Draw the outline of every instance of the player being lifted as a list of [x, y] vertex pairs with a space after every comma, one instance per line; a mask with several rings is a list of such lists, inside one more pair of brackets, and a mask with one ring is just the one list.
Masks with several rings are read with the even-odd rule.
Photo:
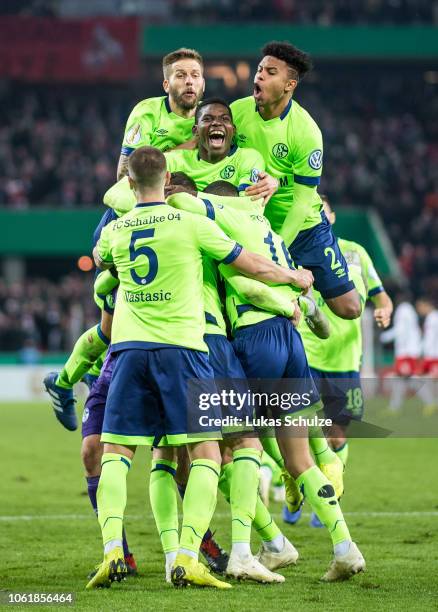
[[[361, 320], [343, 320], [332, 313], [319, 293], [315, 292], [315, 301], [330, 322], [330, 337], [323, 341], [318, 340], [303, 324], [299, 327], [312, 375], [320, 391], [326, 418], [332, 419], [333, 423], [327, 434], [331, 446], [346, 467], [348, 456], [347, 430], [351, 420], [360, 420], [363, 415], [364, 406], [360, 375], [360, 369], [362, 354], [362, 339]], [[363, 303], [370, 299], [375, 306], [374, 317], [379, 327], [384, 328], [388, 327], [393, 309], [391, 300], [386, 292], [369, 256], [365, 249], [355, 242], [339, 239], [339, 246], [349, 266], [350, 277], [353, 281]], [[335, 221], [335, 215], [326, 196], [321, 195], [326, 216], [332, 225]], [[283, 516], [285, 521], [294, 524], [299, 519], [301, 512], [291, 513], [284, 507]], [[311, 518], [311, 525], [317, 527], [323, 526], [314, 513]]]
[[137, 196], [138, 205], [120, 221], [114, 221], [104, 229], [95, 251], [96, 263], [101, 267], [116, 267], [120, 278], [119, 298], [116, 302], [112, 350], [117, 356], [104, 417], [102, 440], [105, 444], [100, 482], [97, 494], [98, 515], [104, 541], [104, 561], [86, 587], [108, 586], [114, 580], [120, 580], [126, 572], [122, 547], [123, 514], [126, 503], [126, 476], [137, 445], [151, 444], [157, 437], [165, 436], [170, 445], [187, 444], [192, 464], [183, 506], [183, 524], [179, 547], [171, 579], [177, 586], [188, 583], [226, 588], [230, 586], [213, 578], [198, 560], [199, 545], [214, 512], [221, 458], [217, 441], [221, 433], [214, 429], [191, 430], [187, 396], [187, 384], [190, 379], [202, 379], [210, 392], [214, 391], [213, 376], [203, 339], [204, 321], [202, 274], [202, 253], [232, 265], [240, 272], [267, 282], [290, 284], [295, 280], [295, 273], [263, 257], [250, 253], [228, 237], [212, 222], [172, 208], [164, 202], [164, 186], [167, 174], [165, 156], [156, 148], [142, 146], [129, 159], [130, 183]]
[[[329, 223], [322, 211], [321, 200], [316, 189], [320, 182], [322, 166], [323, 148], [321, 132], [313, 119], [292, 97], [301, 78], [311, 69], [311, 62], [307, 54], [286, 42], [269, 42], [262, 50], [263, 55], [254, 78], [254, 95], [231, 103], [237, 134], [236, 141], [239, 147], [254, 147], [263, 155], [267, 173], [278, 180], [279, 189], [270, 199], [265, 212], [274, 230], [281, 235], [288, 248], [294, 263], [312, 271], [315, 279], [315, 288], [321, 293], [332, 312], [343, 318], [352, 319], [360, 316], [361, 306], [358, 294], [348, 276], [348, 268]], [[262, 183], [248, 189], [247, 195], [257, 195]]]
[[[167, 95], [143, 100], [134, 107], [127, 121], [117, 173], [119, 178], [126, 173], [128, 156], [137, 148], [144, 145], [152, 145], [164, 151], [173, 148], [191, 138], [196, 107], [204, 92], [203, 61], [199, 53], [192, 49], [181, 48], [166, 55], [163, 59], [163, 89]], [[52, 371], [44, 380], [45, 387], [50, 396], [55, 415], [64, 427], [72, 431], [77, 429], [77, 420], [73, 390], [73, 385], [83, 377], [97, 359], [104, 354], [110, 341], [113, 309], [113, 304], [97, 297], [98, 305], [102, 313], [101, 323], [89, 329], [78, 339], [68, 360], [60, 373]], [[94, 245], [98, 239], [103, 226], [115, 218], [113, 211], [106, 211], [95, 233]]]
[[[264, 162], [262, 156], [254, 149], [244, 149], [236, 147], [233, 143], [235, 132], [232, 113], [229, 104], [220, 98], [213, 98], [201, 102], [196, 109], [195, 121], [193, 132], [197, 137], [198, 145], [196, 149], [184, 149], [171, 151], [166, 154], [167, 166], [171, 173], [182, 172], [191, 178], [195, 183], [198, 191], [202, 191], [206, 186], [218, 180], [226, 180], [236, 186], [241, 193], [258, 180], [259, 173], [264, 170]], [[104, 203], [113, 208], [117, 206], [119, 210], [124, 211], [131, 210], [135, 203], [135, 195], [130, 191], [127, 176], [108, 190], [104, 197]], [[272, 195], [272, 189], [264, 187], [263, 193], [266, 200]]]

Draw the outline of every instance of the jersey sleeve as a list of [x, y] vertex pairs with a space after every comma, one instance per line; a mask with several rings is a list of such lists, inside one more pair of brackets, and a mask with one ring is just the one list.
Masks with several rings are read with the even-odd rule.
[[110, 235], [109, 233], [111, 229], [114, 222], [113, 222], [103, 228], [96, 246], [98, 254], [103, 263], [111, 263], [113, 260], [111, 252]]
[[238, 188], [239, 192], [244, 193], [245, 189], [252, 184], [257, 182], [258, 180], [259, 173], [265, 171], [265, 163], [261, 154], [254, 149], [248, 148], [242, 150], [244, 153], [239, 169], [239, 181]]
[[309, 117], [307, 121], [299, 122], [299, 126], [295, 128], [293, 144], [293, 154], [292, 159], [294, 178], [294, 183], [311, 187], [319, 185], [322, 171], [323, 149], [322, 135], [320, 130], [314, 121]]
[[121, 151], [121, 154], [129, 156], [134, 150], [142, 146], [150, 145], [151, 139], [151, 135], [153, 128], [153, 116], [150, 109], [145, 101], [143, 101], [136, 105], [131, 112], [128, 118], [125, 129]]
[[242, 250], [242, 246], [237, 243], [228, 237], [217, 224], [207, 218], [197, 217], [194, 223], [195, 230], [197, 235], [198, 244], [202, 252], [221, 263], [230, 264], [238, 257]]
[[105, 194], [103, 200], [104, 204], [115, 211], [120, 215], [124, 214], [132, 210], [136, 204], [136, 198], [133, 191], [130, 189], [128, 177], [125, 176], [111, 187]]
[[381, 280], [376, 271], [370, 256], [364, 248], [361, 245], [358, 251], [361, 263], [362, 275], [365, 286], [367, 290], [367, 297], [370, 298], [384, 291], [384, 288]]
[[209, 208], [203, 200], [192, 195], [187, 193], [177, 193], [172, 195], [167, 198], [167, 203], [175, 208], [186, 211], [203, 216], [215, 218], [211, 216], [211, 209], [209, 215]]
[[288, 317], [292, 317], [295, 311], [295, 307], [292, 301], [287, 299], [284, 295], [262, 282], [243, 276], [228, 266], [221, 264], [219, 270], [221, 274], [241, 298], [258, 308], [277, 315]]

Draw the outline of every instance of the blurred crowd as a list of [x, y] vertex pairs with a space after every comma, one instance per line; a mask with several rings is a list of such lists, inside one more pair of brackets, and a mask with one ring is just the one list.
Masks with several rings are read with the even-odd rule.
[[7, 284], [0, 279], [0, 351], [19, 351], [21, 360], [25, 362], [38, 361], [39, 351], [69, 351], [83, 330], [95, 324], [97, 319], [97, 310], [92, 300], [92, 274], [86, 275], [71, 274], [54, 282], [41, 278], [29, 278], [23, 283]]
[[[154, 0], [89, 0], [85, 3], [74, 0], [3, 0], [0, 4], [0, 14], [14, 14], [46, 16], [136, 15], [157, 19], [162, 22], [175, 21], [195, 23], [225, 22], [232, 21], [244, 23], [264, 21], [327, 26], [335, 24], [362, 25], [413, 24], [420, 23], [429, 24], [438, 23], [438, 0], [248, 0], [162, 0], [158, 3]], [[160, 11], [156, 10], [155, 4], [160, 4]]]

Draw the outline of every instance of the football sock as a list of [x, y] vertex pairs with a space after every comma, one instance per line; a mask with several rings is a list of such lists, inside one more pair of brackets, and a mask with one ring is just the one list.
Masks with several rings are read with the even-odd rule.
[[179, 494], [182, 500], [184, 497], [186, 489], [187, 484], [178, 484], [177, 482], [177, 487]]
[[[263, 541], [266, 542], [271, 541], [282, 535], [280, 530], [259, 495], [257, 495], [253, 526]], [[233, 469], [233, 463], [228, 463], [222, 467], [221, 476], [219, 482], [219, 489], [228, 503], [230, 500], [230, 492]]]
[[262, 444], [264, 450], [277, 464], [283, 470], [285, 466], [284, 461], [279, 448], [278, 443], [275, 437], [262, 437], [260, 440]]
[[348, 460], [349, 450], [349, 446], [347, 441], [343, 445], [336, 449], [333, 449], [337, 456], [340, 458], [344, 465], [344, 468], [346, 465]]
[[90, 368], [94, 362], [108, 347], [110, 340], [105, 336], [101, 330], [100, 323], [85, 332], [77, 341], [70, 356], [61, 372], [56, 380], [56, 384], [64, 388], [71, 389], [76, 382], [80, 381], [82, 377]]
[[296, 481], [312, 509], [317, 515], [320, 520], [328, 529], [334, 546], [346, 540], [351, 540], [350, 534], [338, 502], [336, 498], [333, 486], [329, 481], [322, 473], [317, 466], [313, 466], [298, 476]]
[[97, 501], [96, 497], [100, 476], [93, 476], [91, 477], [86, 477], [87, 483], [87, 487], [89, 499], [93, 509], [97, 516]]
[[123, 518], [127, 497], [127, 491], [126, 480], [128, 471], [131, 465], [131, 461], [126, 457], [120, 454], [114, 453], [104, 453], [102, 457], [102, 469], [97, 492], [98, 519], [101, 527], [104, 545], [113, 540], [122, 542], [123, 522]]
[[[100, 476], [94, 476], [92, 477], [86, 477], [89, 498], [93, 509], [97, 516], [97, 501], [96, 497]], [[126, 556], [130, 554], [129, 548], [126, 536], [125, 529], [123, 529], [122, 536], [124, 555]]]
[[[186, 489], [186, 484], [177, 484], [178, 491], [182, 500], [184, 497]], [[207, 530], [203, 537], [202, 541], [203, 543], [212, 538], [213, 534], [211, 530], [207, 528]]]
[[200, 545], [203, 537], [208, 528], [216, 506], [218, 481], [220, 471], [220, 467], [216, 462], [206, 459], [196, 459], [191, 463], [190, 473], [183, 502], [183, 517], [180, 544], [180, 552], [192, 551], [196, 556], [198, 554]]
[[154, 517], [164, 553], [174, 552], [178, 550], [179, 543], [178, 526], [178, 514], [177, 499], [174, 478], [177, 466], [176, 462], [171, 461], [164, 459], [153, 459], [151, 467], [149, 489], [150, 501], [152, 512]]
[[232, 520], [232, 543], [250, 542], [251, 528], [255, 513], [256, 503], [258, 495], [258, 490], [260, 466], [260, 451], [252, 448], [245, 448], [233, 451], [233, 463], [230, 493], [230, 497]]
[[336, 455], [330, 447], [324, 434], [321, 428], [313, 426], [308, 428], [309, 444], [313, 453], [317, 465], [333, 463], [336, 459]]
[[272, 474], [272, 484], [275, 486], [282, 484], [281, 477], [281, 469], [276, 461], [265, 451], [262, 455], [261, 466], [263, 467], [265, 466], [269, 468]]
[[99, 377], [104, 362], [107, 354], [107, 350], [105, 350], [96, 360], [88, 371], [88, 374]]

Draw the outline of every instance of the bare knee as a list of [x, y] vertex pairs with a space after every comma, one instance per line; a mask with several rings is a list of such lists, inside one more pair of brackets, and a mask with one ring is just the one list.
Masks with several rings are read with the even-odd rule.
[[103, 446], [100, 441], [100, 435], [90, 435], [83, 439], [81, 450], [81, 456], [87, 477], [100, 475], [101, 471], [101, 460], [103, 452]]
[[334, 298], [326, 299], [326, 302], [329, 307], [335, 314], [341, 318], [350, 320], [360, 317], [362, 312], [362, 307], [359, 295], [355, 288], [345, 294]]

